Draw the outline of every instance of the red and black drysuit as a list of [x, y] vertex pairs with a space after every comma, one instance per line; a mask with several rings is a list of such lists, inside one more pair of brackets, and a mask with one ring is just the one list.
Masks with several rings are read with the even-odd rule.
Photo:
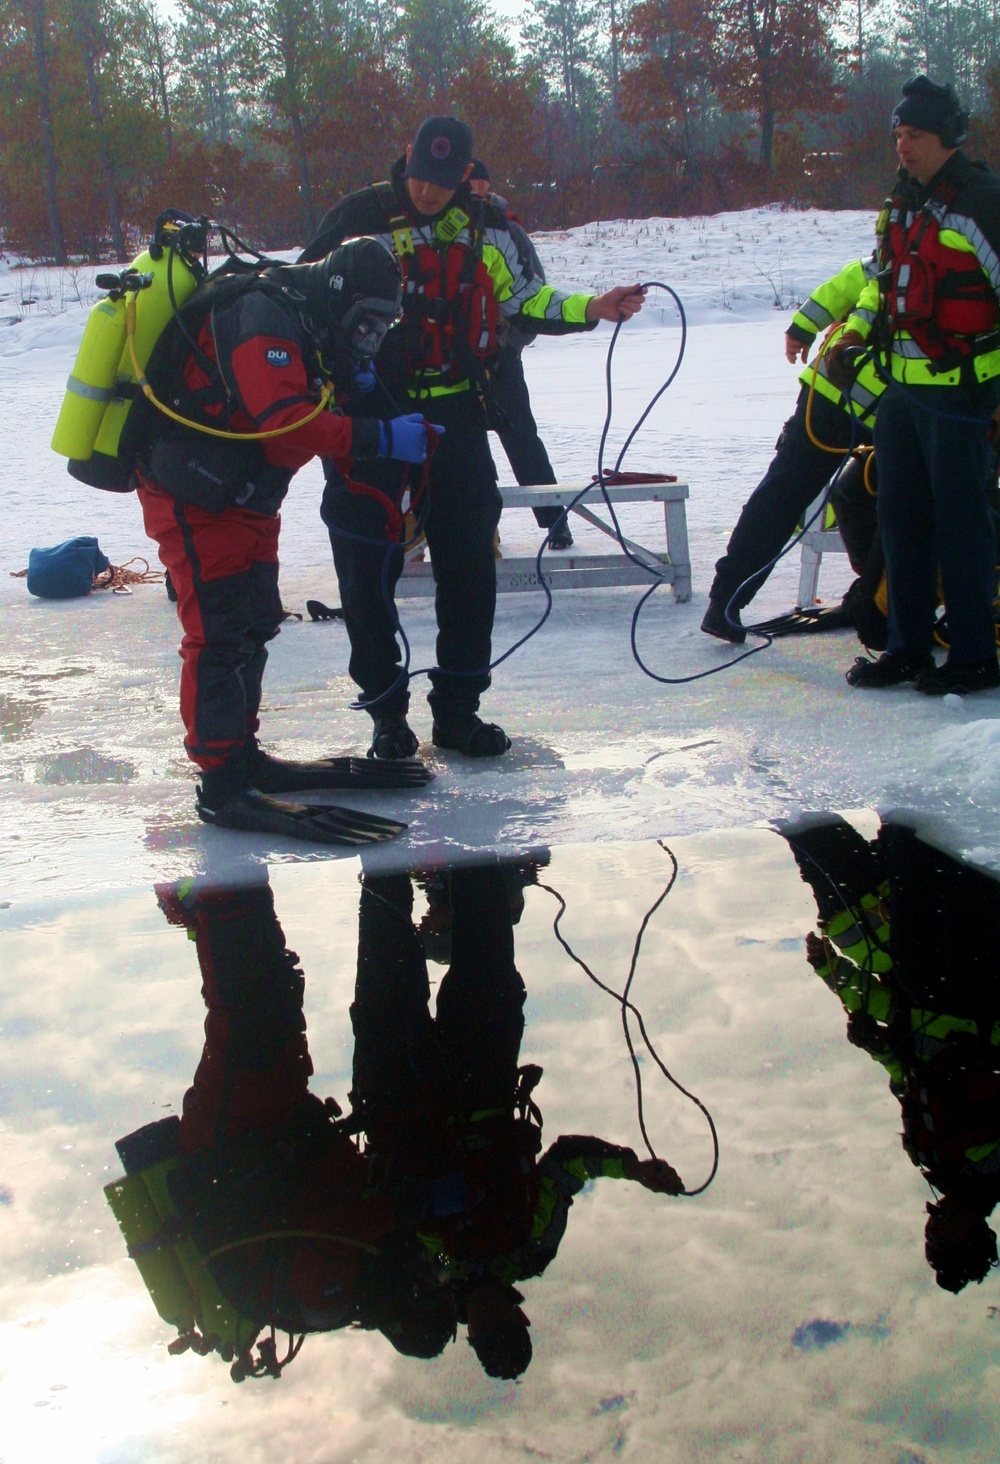
[[[444, 1294], [429, 1257], [409, 1232], [430, 1199], [404, 1186], [369, 1184], [370, 1164], [353, 1136], [336, 1120], [340, 1108], [308, 1092], [313, 1069], [306, 1038], [303, 975], [277, 921], [271, 889], [267, 885], [234, 889], [197, 889], [184, 895], [182, 886], [161, 887], [159, 901], [170, 922], [186, 927], [195, 939], [206, 1009], [204, 1049], [180, 1116], [149, 1125], [119, 1141], [118, 1150], [129, 1174], [179, 1155], [166, 1180], [181, 1236], [190, 1238], [220, 1291], [252, 1326], [297, 1333], [333, 1330], [355, 1323], [381, 1330], [420, 1339], [422, 1317]], [[446, 1322], [455, 1309], [447, 1296]]]
[[[488, 443], [483, 361], [451, 359], [442, 372], [425, 357], [421, 343], [426, 304], [406, 283], [413, 256], [396, 254], [404, 274], [403, 321], [391, 333], [379, 357], [380, 388], [373, 391], [367, 410], [385, 417], [417, 408], [446, 429], [430, 464], [423, 525], [434, 566], [437, 626], [437, 668], [431, 674], [430, 700], [435, 722], [442, 725], [477, 709], [480, 695], [490, 684], [491, 639], [496, 599], [496, 570], [493, 542], [503, 504]], [[322, 513], [329, 530], [351, 649], [350, 673], [367, 700], [382, 696], [397, 681], [401, 657], [391, 601], [403, 564], [403, 553], [388, 551], [386, 512], [380, 501], [348, 490], [340, 473], [328, 470]], [[499, 240], [513, 278], [515, 297], [541, 288], [511, 237], [506, 215], [462, 185], [437, 216], [421, 216], [409, 203], [401, 157], [392, 170], [391, 185], [373, 185], [343, 198], [322, 220], [318, 234], [303, 253], [301, 263], [320, 259], [349, 237], [373, 235], [395, 253], [390, 209], [407, 219], [418, 237], [432, 237], [436, 225], [457, 207], [469, 217], [474, 234]], [[398, 501], [408, 480], [414, 486], [419, 475], [389, 464], [367, 463], [353, 478]], [[534, 332], [562, 334], [591, 328], [589, 323], [564, 321], [553, 311], [546, 319], [509, 315]], [[410, 698], [407, 686], [401, 684], [372, 715], [405, 713]], [[440, 378], [460, 388], [440, 395], [434, 383]], [[460, 240], [450, 246], [450, 253], [465, 249]]]
[[[376, 454], [380, 425], [325, 410], [300, 429], [260, 442], [239, 442], [201, 434], [149, 409], [137, 477], [146, 530], [156, 542], [177, 594], [177, 610], [183, 628], [181, 705], [187, 755], [205, 772], [230, 767], [236, 777], [244, 742], [256, 733], [267, 642], [277, 634], [283, 614], [278, 589], [279, 508], [295, 472], [317, 454], [326, 460], [328, 477], [343, 481], [353, 457]], [[315, 344], [293, 304], [265, 282], [255, 282], [227, 304], [217, 303], [189, 330], [198, 345], [195, 351], [173, 325], [156, 349], [148, 374], [157, 394], [184, 417], [238, 434], [271, 431], [307, 417], [317, 406], [320, 371]]]

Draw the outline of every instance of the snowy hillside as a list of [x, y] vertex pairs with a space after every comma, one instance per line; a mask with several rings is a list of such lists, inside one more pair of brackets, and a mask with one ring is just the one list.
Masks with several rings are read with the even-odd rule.
[[[983, 865], [1000, 870], [1000, 693], [937, 703], [906, 689], [875, 695], [848, 689], [842, 674], [860, 648], [850, 634], [781, 642], [730, 671], [688, 685], [662, 686], [642, 675], [629, 654], [629, 621], [638, 590], [565, 593], [542, 632], [498, 671], [483, 708], [515, 738], [511, 755], [486, 767], [436, 756], [437, 782], [404, 805], [411, 830], [384, 857], [412, 863], [413, 850], [675, 835], [744, 825], [807, 808], [876, 806], [910, 810], [926, 833]], [[159, 587], [57, 604], [30, 599], [21, 579], [0, 577], [4, 633], [0, 657], [0, 901], [22, 902], [168, 878], [215, 851], [250, 845], [240, 837], [213, 835], [196, 823], [177, 709], [177, 623]], [[596, 289], [641, 278], [665, 280], [682, 296], [691, 328], [684, 368], [635, 446], [627, 466], [667, 469], [687, 480], [695, 598], [678, 606], [663, 589], [643, 614], [638, 641], [648, 663], [663, 675], [682, 676], [724, 663], [728, 652], [698, 632], [712, 569], [744, 500], [763, 472], [798, 387], [781, 349], [790, 309], [832, 271], [871, 248], [872, 216], [769, 209], [703, 219], [614, 222], [538, 238], [553, 283]], [[6, 572], [24, 568], [30, 548], [93, 532], [114, 563], [150, 554], [134, 497], [101, 494], [76, 484], [47, 445], [86, 314], [88, 273], [23, 275], [0, 266], [0, 320], [24, 316], [0, 327], [0, 440], [6, 508], [2, 563]], [[291, 622], [273, 647], [265, 688], [265, 739], [294, 755], [363, 748], [368, 719], [351, 712], [346, 638], [340, 625]], [[610, 328], [581, 337], [537, 342], [525, 358], [536, 414], [559, 476], [572, 480], [593, 472], [604, 409], [603, 373]], [[624, 435], [673, 363], [679, 333], [670, 300], [653, 294], [643, 315], [623, 331], [615, 362], [615, 444]], [[337, 602], [327, 539], [318, 518], [320, 473], [314, 465], [299, 475], [285, 508], [282, 557], [284, 603], [300, 610], [309, 595]], [[541, 595], [502, 596], [496, 621], [495, 655], [524, 633], [542, 611]], [[792, 607], [798, 575], [797, 551], [777, 571], [753, 607], [761, 616]], [[433, 614], [427, 602], [407, 601], [402, 610], [418, 667], [433, 661]], [[654, 506], [637, 505], [621, 513], [624, 531], [656, 547], [663, 519]], [[514, 512], [501, 525], [504, 553], [528, 552], [539, 538], [530, 514]], [[836, 599], [847, 581], [845, 560], [823, 569], [821, 596]], [[430, 723], [419, 681], [414, 687], [413, 725], [426, 738]], [[597, 531], [573, 525], [580, 548], [597, 547]], [[400, 812], [403, 798], [374, 798], [373, 807]], [[277, 857], [321, 857], [284, 846]], [[502, 482], [511, 476], [497, 447]]]

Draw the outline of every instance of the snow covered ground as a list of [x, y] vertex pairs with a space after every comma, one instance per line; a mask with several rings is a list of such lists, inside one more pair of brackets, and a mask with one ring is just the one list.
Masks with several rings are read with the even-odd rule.
[[[413, 863], [414, 851], [671, 836], [746, 825], [807, 808], [875, 806], [909, 812], [925, 834], [982, 866], [1000, 871], [1000, 693], [937, 702], [905, 689], [872, 695], [848, 689], [841, 674], [859, 648], [848, 633], [780, 642], [728, 672], [686, 685], [660, 685], [641, 674], [629, 651], [629, 621], [638, 590], [566, 592], [541, 633], [499, 670], [483, 708], [515, 738], [510, 756], [485, 766], [426, 752], [440, 775], [419, 797], [367, 796], [370, 806], [409, 818], [409, 834], [383, 852], [387, 860]], [[284, 860], [329, 856], [205, 830], [193, 817], [193, 774], [183, 755], [177, 707], [177, 620], [159, 587], [60, 603], [37, 601], [5, 573], [0, 578], [0, 902], [24, 904], [187, 874], [219, 845]], [[685, 606], [661, 590], [643, 614], [638, 642], [649, 666], [675, 678], [725, 663], [729, 653], [698, 631], [713, 566], [793, 404], [798, 386], [781, 348], [790, 309], [834, 269], [871, 249], [871, 214], [759, 210], [699, 219], [613, 222], [538, 238], [553, 283], [599, 289], [638, 278], [664, 280], [682, 295], [691, 327], [685, 365], [625, 464], [674, 471], [691, 485], [689, 515], [695, 594]], [[75, 483], [47, 444], [86, 315], [88, 274], [0, 272], [0, 318], [25, 317], [0, 328], [0, 448], [6, 509], [2, 568], [23, 569], [30, 548], [93, 532], [115, 564], [150, 551], [133, 497], [100, 494]], [[353, 712], [343, 628], [291, 620], [273, 647], [266, 688], [264, 738], [292, 756], [364, 747], [368, 719]], [[603, 370], [610, 329], [582, 337], [535, 343], [525, 358], [536, 414], [560, 478], [579, 478], [593, 472], [604, 407]], [[622, 332], [615, 362], [615, 443], [620, 441], [673, 362], [679, 332], [670, 300], [652, 295], [645, 313]], [[317, 515], [320, 473], [311, 466], [294, 483], [283, 520], [283, 595], [287, 607], [301, 610], [307, 597], [338, 601], [328, 544]], [[541, 595], [502, 596], [496, 620], [495, 654], [523, 635], [542, 611]], [[428, 602], [406, 601], [402, 610], [418, 667], [433, 660], [433, 610]], [[792, 607], [798, 575], [797, 551], [776, 572], [754, 606], [761, 616]], [[530, 514], [514, 512], [501, 523], [504, 552], [528, 552], [539, 538]], [[649, 544], [663, 531], [659, 509], [638, 504], [620, 514], [625, 532]], [[824, 564], [820, 595], [835, 600], [847, 582], [845, 559]], [[430, 732], [421, 682], [414, 685], [413, 722], [420, 736]], [[601, 536], [573, 525], [581, 549]]]

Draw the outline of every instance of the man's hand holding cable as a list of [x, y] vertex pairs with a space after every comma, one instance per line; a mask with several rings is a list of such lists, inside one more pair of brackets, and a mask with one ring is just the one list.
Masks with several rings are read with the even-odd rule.
[[637, 284], [632, 286], [615, 287], [601, 295], [591, 298], [586, 309], [586, 317], [589, 323], [604, 320], [614, 323], [628, 320], [641, 310], [646, 293], [646, 289]]
[[[427, 457], [427, 431], [422, 413], [411, 413], [380, 423], [380, 432], [378, 456], [411, 463], [423, 463]], [[444, 435], [444, 427], [432, 424], [437, 435]]]
[[852, 359], [847, 353], [855, 352], [864, 347], [866, 343], [861, 335], [854, 331], [844, 331], [826, 352], [825, 361], [829, 378], [837, 388], [843, 391], [852, 385], [856, 377], [858, 366], [856, 358]]

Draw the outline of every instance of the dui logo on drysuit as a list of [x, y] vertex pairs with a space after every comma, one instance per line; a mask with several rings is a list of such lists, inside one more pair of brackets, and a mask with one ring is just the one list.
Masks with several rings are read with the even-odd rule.
[[291, 361], [291, 357], [290, 352], [286, 349], [278, 347], [271, 347], [266, 350], [265, 354], [265, 358], [268, 364], [277, 367], [287, 367]]

